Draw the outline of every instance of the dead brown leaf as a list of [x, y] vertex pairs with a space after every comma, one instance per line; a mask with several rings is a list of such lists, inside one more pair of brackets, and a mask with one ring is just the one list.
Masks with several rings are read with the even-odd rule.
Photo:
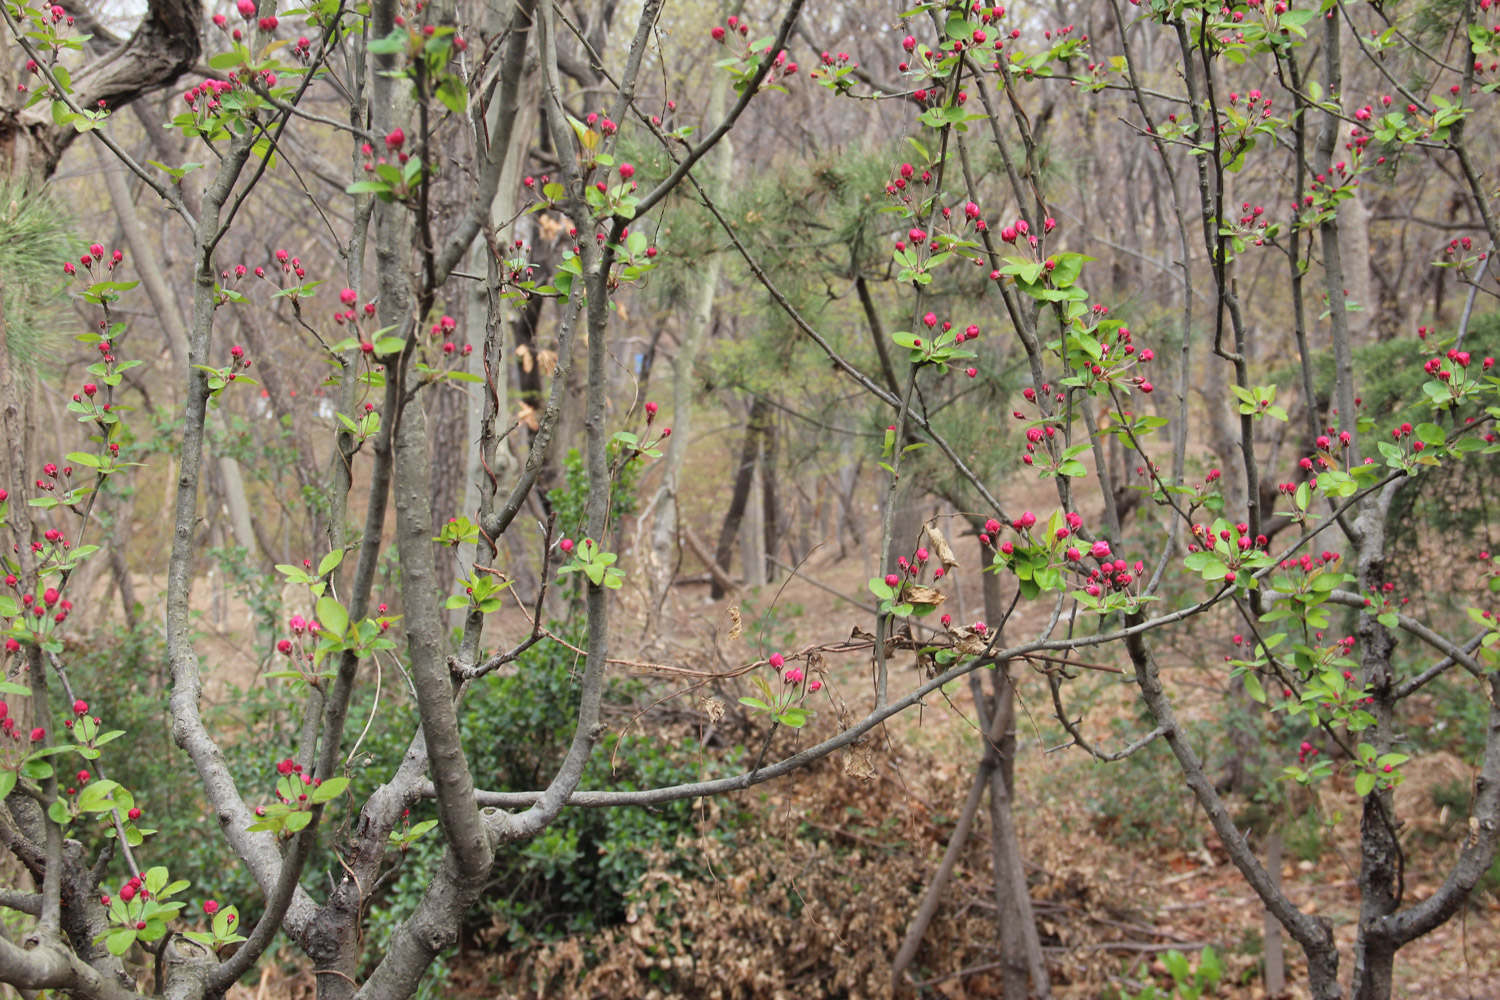
[[929, 544], [941, 562], [946, 572], [959, 565], [958, 560], [943, 534], [936, 526], [936, 520], [925, 523], [924, 530]]

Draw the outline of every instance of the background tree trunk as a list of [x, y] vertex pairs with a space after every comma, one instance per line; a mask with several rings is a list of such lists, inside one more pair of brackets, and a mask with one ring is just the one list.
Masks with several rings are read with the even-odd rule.
[[[758, 396], [753, 399], [747, 421], [735, 475], [732, 497], [723, 521], [714, 554], [716, 564], [727, 570], [733, 554], [734, 543], [750, 499], [763, 427], [771, 416], [768, 399]], [[710, 594], [715, 601], [724, 595], [724, 590], [716, 582]]]

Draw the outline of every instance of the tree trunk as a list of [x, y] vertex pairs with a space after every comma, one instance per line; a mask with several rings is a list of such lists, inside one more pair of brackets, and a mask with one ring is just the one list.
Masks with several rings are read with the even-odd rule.
[[[723, 522], [715, 550], [715, 563], [728, 570], [733, 552], [734, 543], [749, 501], [762, 427], [769, 418], [769, 404], [764, 398], [756, 397], [752, 403], [741, 448], [739, 462], [736, 468], [732, 497]], [[710, 596], [716, 600], [724, 596], [724, 590], [715, 583]]]
[[[697, 358], [712, 324], [714, 303], [723, 267], [723, 255], [711, 253], [701, 266], [695, 306], [672, 361], [672, 437], [667, 440], [662, 482], [655, 501], [655, 513], [647, 562], [650, 603], [647, 635], [658, 635], [662, 611], [677, 562], [677, 542], [680, 535], [679, 478], [693, 422], [693, 402], [696, 386], [695, 370]], [[708, 154], [708, 186], [711, 191], [721, 190], [728, 184], [733, 160], [732, 147], [727, 137]], [[705, 120], [716, 121], [723, 117], [728, 85], [727, 74], [716, 74], [710, 89]]]
[[764, 461], [765, 435], [758, 436], [751, 474], [751, 483], [746, 512], [739, 534], [742, 575], [747, 586], [753, 588], [760, 587], [767, 583], [765, 541], [766, 533], [764, 495], [765, 486]]
[[[1015, 711], [1015, 691], [1009, 663], [992, 670], [992, 689], [987, 716], [990, 722], [988, 729], [999, 737], [985, 746], [981, 766], [989, 766], [991, 845], [1002, 960], [1002, 979], [1007, 1000], [1019, 997], [1050, 997], [1050, 983], [1043, 958], [1014, 819]], [[982, 580], [986, 620], [1000, 622], [1006, 608], [998, 575], [985, 573]]]
[[894, 498], [895, 510], [889, 547], [878, 571], [880, 576], [895, 571], [896, 559], [903, 557], [910, 559], [919, 543], [919, 538], [925, 518], [924, 507], [925, 492], [917, 482], [915, 477], [908, 473], [903, 475]]
[[763, 436], [759, 463], [761, 499], [762, 503], [760, 560], [763, 579], [768, 582], [775, 580], [775, 564], [773, 560], [781, 542], [781, 518], [778, 498], [776, 469], [778, 457], [778, 439], [775, 421], [767, 421]]

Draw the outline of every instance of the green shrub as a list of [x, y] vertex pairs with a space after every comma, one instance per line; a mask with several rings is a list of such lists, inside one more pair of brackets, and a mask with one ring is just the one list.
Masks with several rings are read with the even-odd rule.
[[[624, 919], [627, 898], [647, 868], [647, 852], [696, 834], [693, 802], [680, 801], [650, 808], [570, 809], [539, 838], [500, 849], [487, 891], [467, 921], [471, 934], [483, 930], [514, 945], [593, 930]], [[485, 678], [468, 691], [458, 714], [473, 771], [487, 788], [503, 792], [542, 789], [564, 756], [572, 736], [580, 694], [575, 672], [582, 658], [561, 643], [540, 643], [518, 660], [513, 673]], [[721, 764], [700, 754], [691, 740], [672, 745], [655, 733], [635, 729], [625, 736], [612, 732], [604, 738], [587, 765], [580, 787], [643, 788], [690, 781], [720, 773]], [[389, 887], [390, 897], [372, 911], [386, 915], [387, 926], [373, 928], [378, 942], [415, 903], [442, 848], [435, 832], [418, 840], [409, 849]], [[412, 705], [396, 707], [361, 748], [361, 756], [373, 758], [372, 774], [382, 774], [399, 761], [415, 717]], [[607, 686], [606, 707], [632, 705], [643, 691], [640, 683], [615, 680]], [[429, 806], [408, 817], [413, 824], [435, 815]], [[686, 872], [695, 864], [689, 855], [680, 862]]]
[[[260, 890], [249, 873], [238, 864], [226, 864], [227, 855], [212, 812], [186, 755], [172, 740], [169, 708], [170, 671], [164, 635], [154, 622], [131, 630], [120, 625], [97, 636], [90, 646], [70, 651], [67, 670], [74, 692], [92, 704], [108, 728], [127, 732], [131, 753], [106, 751], [100, 759], [105, 775], [129, 788], [144, 814], [139, 826], [158, 831], [140, 847], [142, 864], [161, 862], [156, 845], [172, 845], [171, 874], [191, 881], [190, 897], [233, 901], [246, 925], [258, 918], [263, 903]], [[220, 741], [236, 748], [225, 759], [243, 795], [252, 803], [269, 794], [273, 762], [288, 755], [299, 707], [287, 685], [254, 683], [245, 688], [228, 684], [221, 699], [204, 707], [205, 722]], [[308, 865], [308, 884], [314, 883], [313, 873], [338, 864], [321, 850]], [[79, 824], [72, 833], [87, 842], [90, 834], [97, 834], [88, 847], [97, 851], [103, 831]], [[123, 880], [123, 869], [111, 871]]]
[[[228, 863], [212, 814], [184, 753], [173, 744], [168, 707], [170, 672], [162, 630], [154, 624], [105, 632], [88, 647], [71, 651], [68, 672], [75, 691], [93, 704], [109, 728], [125, 729], [136, 753], [106, 754], [100, 761], [109, 776], [131, 789], [145, 813], [140, 826], [158, 831], [142, 848], [143, 864], [158, 843], [173, 845], [172, 875], [191, 881], [190, 897], [234, 901], [246, 926], [258, 919], [263, 902], [258, 886], [244, 867]], [[680, 801], [650, 808], [570, 809], [537, 839], [501, 849], [486, 892], [467, 919], [468, 936], [508, 947], [595, 930], [619, 922], [653, 851], [672, 850], [680, 840], [699, 836], [692, 801]], [[512, 673], [487, 677], [471, 687], [459, 711], [475, 774], [485, 787], [505, 792], [543, 788], [567, 751], [578, 707], [577, 654], [557, 642], [536, 645], [515, 663]], [[290, 753], [303, 706], [291, 684], [256, 682], [243, 689], [230, 684], [216, 704], [205, 706], [205, 721], [226, 747], [226, 759], [243, 794], [252, 804], [269, 795], [273, 764]], [[717, 776], [726, 765], [701, 754], [692, 740], [673, 744], [658, 731], [636, 728], [606, 736], [586, 767], [581, 787], [646, 788]], [[415, 905], [441, 856], [442, 840], [434, 829], [393, 857], [378, 906], [371, 907], [373, 955]], [[415, 729], [416, 711], [409, 697], [391, 702], [389, 684], [377, 717], [361, 745], [351, 776], [355, 795], [362, 798], [398, 764]], [[642, 682], [616, 679], [607, 684], [605, 711], [627, 721], [647, 693]], [[323, 835], [302, 878], [316, 898], [341, 870]], [[350, 710], [351, 740], [371, 713], [369, 696], [362, 693]], [[436, 965], [423, 984], [422, 995], [442, 996], [444, 971]], [[695, 876], [696, 852], [675, 852], [677, 871]], [[736, 820], [719, 815], [712, 837], [730, 841]], [[406, 817], [406, 829], [435, 815], [429, 804]], [[79, 826], [74, 835], [96, 837], [89, 849], [100, 849], [104, 833]], [[323, 824], [326, 832], [349, 818], [335, 810]]]

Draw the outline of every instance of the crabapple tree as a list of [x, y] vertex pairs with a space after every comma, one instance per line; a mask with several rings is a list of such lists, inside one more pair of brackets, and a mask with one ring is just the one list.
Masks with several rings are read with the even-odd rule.
[[[408, 997], [458, 934], [500, 856], [545, 833], [567, 809], [626, 809], [738, 792], [857, 745], [887, 720], [967, 677], [987, 743], [961, 829], [990, 788], [1008, 993], [1049, 992], [1009, 810], [1015, 686], [1038, 674], [1074, 744], [1106, 760], [1162, 739], [1235, 866], [1304, 954], [1313, 996], [1389, 997], [1397, 949], [1454, 916], [1491, 862], [1500, 830], [1500, 731], [1490, 555], [1426, 615], [1392, 597], [1392, 509], [1440, 469], [1491, 460], [1499, 383], [1470, 330], [1497, 238], [1489, 150], [1494, 33], [1487, 0], [1450, 8], [1110, 0], [1058, 11], [936, 0], [902, 11], [900, 32], [857, 31], [844, 52], [795, 52], [819, 24], [806, 0], [717, 18], [693, 41], [668, 44], [660, 28], [681, 13], [647, 0], [631, 25], [612, 24], [613, 5], [315, 0], [299, 10], [251, 0], [208, 14], [156, 1], [125, 41], [57, 6], [4, 0], [9, 50], [23, 81], [2, 121], [14, 177], [34, 196], [79, 133], [154, 197], [169, 220], [184, 306], [154, 261], [87, 239], [57, 268], [86, 323], [87, 379], [25, 391], [8, 346], [0, 355], [5, 431], [6, 633], [0, 840], [33, 882], [0, 895], [22, 931], [0, 936], [0, 983], [85, 997], [222, 997], [284, 934], [312, 964], [321, 997]], [[881, 511], [864, 620], [719, 672], [665, 664], [693, 688], [740, 679], [753, 740], [736, 774], [646, 789], [580, 787], [603, 731], [600, 700], [617, 656], [619, 592], [648, 586], [621, 538], [612, 494], [628, 471], [667, 457], [674, 483], [692, 447], [619, 371], [633, 294], [671, 270], [704, 281], [695, 323], [704, 328], [720, 281], [742, 281], [867, 410]], [[100, 536], [98, 503], [143, 460], [140, 294], [149, 299], [172, 356], [175, 432], [161, 610], [171, 674], [171, 731], [217, 824], [225, 859], [253, 877], [259, 911], [174, 875], [174, 845], [153, 838], [149, 794], [108, 777], [133, 735], [111, 725], [110, 693], [73, 690], [67, 639], [84, 599], [80, 573], [131, 536]], [[264, 567], [285, 598], [269, 681], [295, 693], [301, 712], [248, 783], [202, 708], [211, 652], [192, 626], [206, 494], [217, 467], [239, 535], [260, 534], [220, 432], [226, 415], [315, 364], [329, 417], [296, 429], [323, 436], [327, 471], [302, 483], [313, 513], [294, 557]], [[1264, 868], [1177, 716], [1160, 638], [1208, 623], [1234, 636], [1224, 682], [1281, 733], [1288, 782], [1347, 781], [1360, 801], [1361, 912], [1348, 978], [1329, 923], [1297, 906]], [[838, 279], [859, 289], [861, 337], [797, 305], [781, 270], [720, 200], [737, 166], [718, 148], [795, 100], [830, 118], [864, 106], [903, 138], [864, 201], [879, 203], [891, 243]], [[1365, 413], [1356, 352], [1383, 334], [1371, 276], [1393, 265], [1372, 235], [1369, 203], [1436, 167], [1453, 185], [1422, 200], [1462, 205], [1479, 225], [1437, 252], [1466, 298], [1455, 318], [1438, 298], [1409, 359], [1419, 389], [1384, 413]], [[1407, 699], [1436, 677], [1462, 671], [1492, 706], [1463, 840], [1442, 886], [1420, 900], [1406, 899], [1394, 791], [1411, 756], [1400, 722]], [[548, 588], [574, 586], [584, 609], [576, 717], [563, 761], [532, 790], [486, 789], [457, 709], [537, 645], [567, 642], [545, 624]], [[399, 666], [417, 710], [404, 755], [368, 792], [353, 792], [354, 710], [385, 664]], [[1065, 704], [1077, 670], [1127, 671], [1152, 725], [1120, 750], [1100, 749]], [[424, 888], [377, 950], [364, 933], [392, 861], [423, 836], [442, 844]], [[586, 488], [579, 525], [526, 524], [572, 427], [581, 435]], [[515, 417], [507, 396], [521, 328], [534, 340], [540, 315], [551, 325], [545, 389]], [[713, 227], [725, 258], [712, 267], [672, 253], [668, 206]], [[1078, 172], [1115, 170], [1123, 198], [1105, 204], [1069, 181], [1055, 132], [1080, 130]], [[666, 70], [707, 54], [724, 81], [698, 118]], [[164, 124], [145, 114], [138, 137], [118, 108], [190, 70]], [[961, 573], [984, 573], [984, 617], [954, 620], [951, 584]], [[450, 396], [463, 400], [462, 463], [429, 424]], [[72, 422], [43, 453], [38, 394], [56, 392]], [[289, 200], [305, 249], [247, 221]], [[948, 504], [914, 534], [895, 515], [914, 490]], [[869, 658], [868, 688], [836, 690], [831, 656]], [[979, 566], [956, 556], [952, 524], [979, 536]], [[690, 405], [693, 347], [676, 373], [675, 405]], [[1149, 300], [1130, 292], [1139, 260], [1156, 266]], [[113, 200], [126, 240], [137, 230], [129, 191]], [[507, 600], [529, 621], [517, 635], [496, 626]], [[919, 913], [895, 969], [903, 972], [926, 919]], [[1398, 656], [1398, 636], [1429, 651], [1430, 663]], [[338, 855], [330, 872], [309, 865], [321, 843]], [[515, 580], [535, 577], [535, 601], [514, 600]], [[1057, 502], [1027, 510], [1039, 478]], [[522, 232], [556, 243], [548, 262]]]

